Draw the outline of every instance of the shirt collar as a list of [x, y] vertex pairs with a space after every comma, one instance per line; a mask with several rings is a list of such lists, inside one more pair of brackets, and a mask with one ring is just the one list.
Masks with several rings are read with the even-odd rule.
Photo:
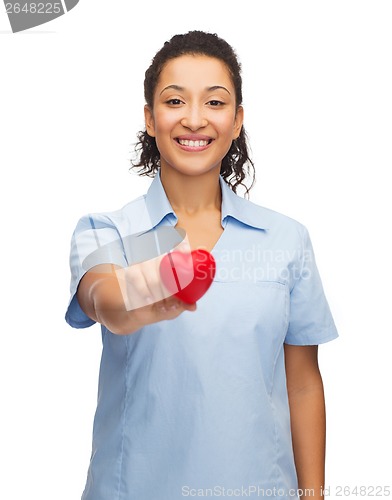
[[[224, 180], [220, 174], [219, 177], [222, 195], [221, 216], [221, 222], [223, 227], [223, 222], [226, 217], [230, 216], [247, 225], [261, 229], [267, 229], [266, 221], [261, 220], [261, 207], [248, 200], [245, 199], [234, 193]], [[160, 169], [159, 168], [147, 192], [145, 200], [152, 227], [158, 225], [163, 218], [168, 214], [173, 214], [176, 220], [179, 220], [168, 199], [162, 184], [160, 176]]]

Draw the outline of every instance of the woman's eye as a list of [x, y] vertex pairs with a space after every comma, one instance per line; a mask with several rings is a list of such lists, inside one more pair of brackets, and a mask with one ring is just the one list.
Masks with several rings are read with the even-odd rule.
[[172, 98], [174, 99], [170, 99], [165, 103], [172, 105], [178, 105], [182, 103], [183, 102], [179, 99]]
[[208, 102], [209, 105], [210, 103], [210, 105], [215, 107], [216, 106], [220, 106], [224, 104], [224, 102], [216, 100], [212, 100]]

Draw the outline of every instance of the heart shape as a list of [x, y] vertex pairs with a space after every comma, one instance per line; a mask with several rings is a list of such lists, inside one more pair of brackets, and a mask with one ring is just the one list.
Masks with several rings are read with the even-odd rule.
[[187, 253], [176, 251], [170, 252], [162, 258], [159, 269], [163, 283], [170, 293], [188, 304], [193, 304], [203, 296], [211, 285], [216, 271], [216, 265], [215, 260], [211, 253], [203, 249], [197, 249]]

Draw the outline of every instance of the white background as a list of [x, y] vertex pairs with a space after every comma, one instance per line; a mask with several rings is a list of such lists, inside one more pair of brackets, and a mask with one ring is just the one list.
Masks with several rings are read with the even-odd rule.
[[28, 31], [13, 35], [3, 7], [0, 13], [0, 116], [2, 313], [0, 362], [1, 404], [0, 448], [1, 460], [0, 497], [5, 499], [78, 500], [84, 487], [90, 453], [101, 347], [100, 326], [74, 331], [64, 321], [69, 285], [68, 255], [71, 235], [78, 218], [85, 213], [116, 209], [145, 192], [152, 180], [127, 171], [137, 133], [143, 126], [143, 75], [157, 49], [174, 34], [197, 28], [218, 33], [236, 49], [243, 66], [245, 121], [257, 170], [257, 183], [250, 193], [251, 201], [284, 213], [304, 223], [310, 231], [325, 289], [341, 338], [320, 347], [320, 363], [325, 385], [328, 418], [327, 483], [334, 498], [339, 485], [391, 485], [391, 331], [391, 189], [392, 77], [392, 2], [378, 0], [268, 1], [256, 2], [246, 1], [150, 2], [83, 0], [65, 16]]

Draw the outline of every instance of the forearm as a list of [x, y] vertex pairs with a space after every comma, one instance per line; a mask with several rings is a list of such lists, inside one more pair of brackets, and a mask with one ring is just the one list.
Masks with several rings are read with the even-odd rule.
[[[188, 304], [173, 296], [163, 297], [161, 290], [158, 290], [160, 294], [159, 298], [151, 303], [143, 304], [143, 300], [139, 301], [138, 305], [131, 304], [132, 307], [126, 306], [122, 290], [120, 286], [115, 265], [106, 264], [95, 268], [84, 275], [79, 285], [77, 296], [80, 306], [87, 316], [108, 328], [113, 334], [126, 335], [134, 333], [146, 325], [165, 320], [173, 319], [186, 310], [191, 311], [196, 311], [196, 304]], [[146, 287], [142, 290], [134, 288], [130, 292], [135, 297], [144, 297], [151, 293], [156, 298], [157, 292]]]
[[106, 272], [87, 273], [82, 280], [77, 293], [78, 300], [83, 311], [93, 320], [107, 327], [112, 333], [119, 334], [133, 333], [140, 328], [135, 314], [131, 311], [127, 311], [125, 306], [124, 301], [113, 266], [101, 266]]
[[133, 333], [139, 329], [141, 325], [137, 324], [135, 312], [126, 310], [123, 298], [116, 283], [108, 285], [108, 283], [100, 287], [98, 286], [93, 293], [92, 302], [94, 319], [108, 328], [113, 334], [128, 334]]
[[325, 476], [325, 455], [326, 423], [324, 394], [321, 376], [311, 381], [309, 384], [302, 388], [289, 394], [289, 398], [293, 447], [298, 479], [298, 488], [305, 493], [299, 498], [309, 500], [309, 498], [324, 499], [323, 495]]

